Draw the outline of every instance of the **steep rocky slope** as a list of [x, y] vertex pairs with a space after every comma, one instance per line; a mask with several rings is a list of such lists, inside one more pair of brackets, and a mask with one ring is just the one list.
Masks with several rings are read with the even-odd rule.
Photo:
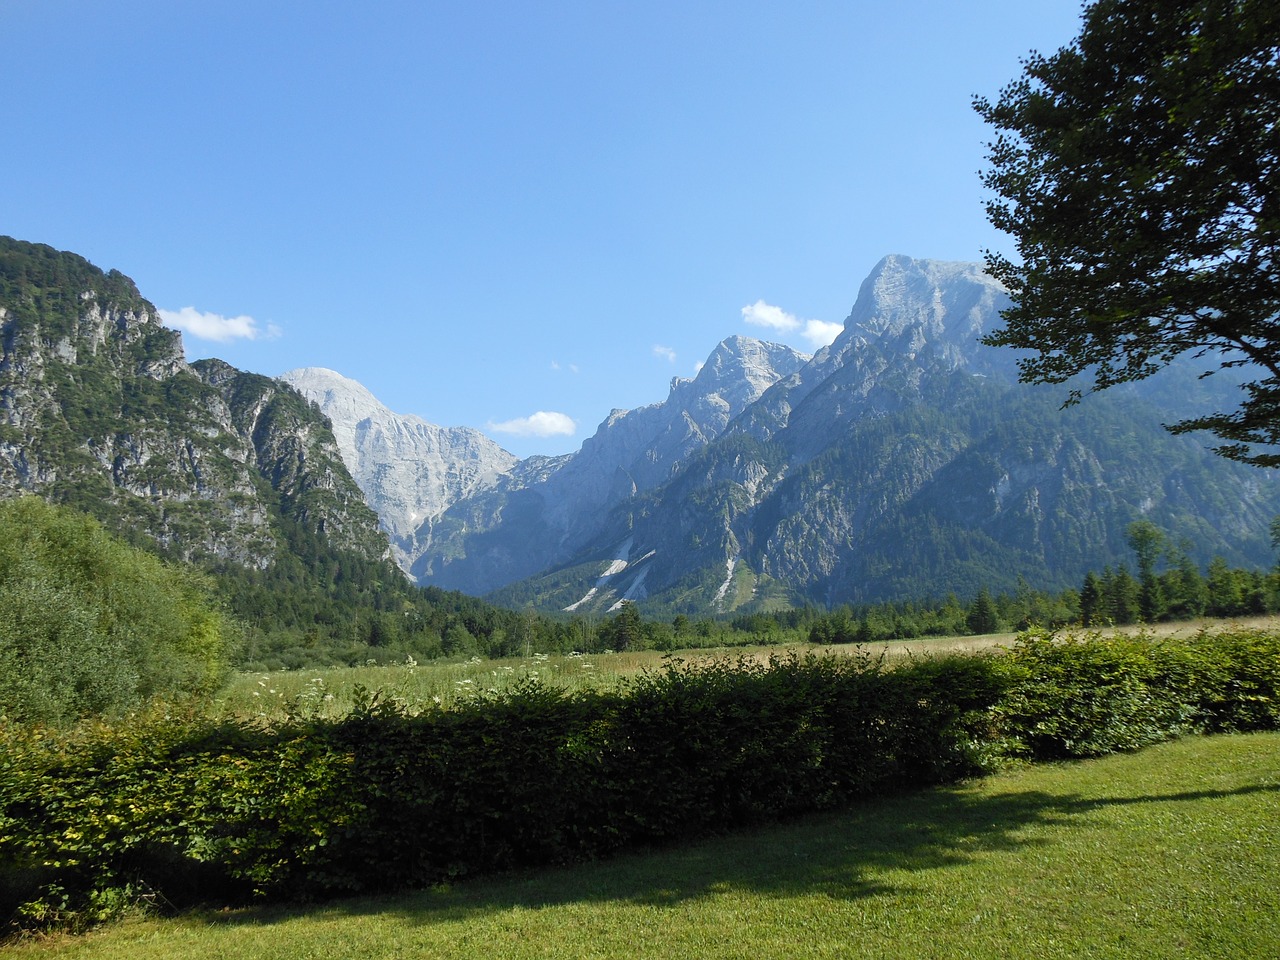
[[1138, 517], [1150, 520], [1201, 564], [1217, 553], [1236, 565], [1269, 564], [1268, 523], [1280, 510], [1277, 473], [1225, 462], [1194, 437], [1173, 437], [1161, 428], [1191, 403], [1213, 403], [1216, 386], [1183, 369], [1061, 409], [1062, 391], [1017, 385], [1012, 355], [977, 342], [997, 321], [1006, 294], [975, 265], [887, 257], [864, 282], [840, 337], [813, 356], [741, 336], [718, 345], [696, 378], [675, 380], [664, 402], [611, 414], [575, 455], [519, 461], [474, 430], [443, 428], [386, 410], [365, 388], [330, 371], [300, 370], [287, 375], [298, 388], [215, 361], [184, 362], [179, 335], [165, 328], [128, 278], [47, 247], [1, 239], [0, 261], [0, 496], [31, 492], [80, 507], [172, 557], [275, 574], [232, 578], [250, 609], [267, 610], [284, 584], [319, 576], [288, 622], [299, 632], [342, 616], [322, 603], [339, 579], [354, 570], [372, 609], [361, 630], [390, 629], [388, 606], [378, 598], [390, 546], [367, 502], [378, 509], [399, 563], [423, 583], [576, 615], [607, 612], [629, 597], [655, 613], [728, 612], [789, 605], [907, 598], [1014, 588], [1021, 578], [1046, 589], [1076, 585], [1085, 570], [1128, 560], [1125, 527]]
[[717, 346], [695, 378], [673, 380], [667, 400], [630, 411], [615, 410], [576, 454], [550, 462], [539, 460], [524, 463], [491, 490], [452, 505], [437, 525], [433, 544], [411, 568], [420, 581], [480, 594], [563, 563], [599, 539], [602, 524], [614, 508], [665, 484], [771, 386], [799, 371], [810, 358], [787, 347], [744, 337], [730, 337]]
[[185, 362], [179, 334], [166, 328], [129, 278], [115, 270], [105, 273], [74, 253], [0, 237], [0, 495], [30, 493], [74, 505], [174, 557], [211, 563], [224, 561], [261, 569], [290, 551], [290, 531], [300, 531], [337, 549], [376, 559], [388, 553], [386, 540], [345, 466], [327, 422], [294, 389], [267, 377], [241, 372], [220, 361]]
[[613, 609], [623, 597], [641, 601], [653, 612], [707, 612], [795, 604], [970, 595], [982, 587], [1013, 589], [1020, 578], [1049, 589], [1075, 585], [1086, 570], [1129, 560], [1125, 529], [1135, 518], [1149, 519], [1202, 563], [1217, 553], [1240, 565], [1269, 563], [1268, 521], [1280, 508], [1280, 486], [1274, 474], [1217, 459], [1197, 437], [1170, 437], [1161, 424], [1177, 417], [1169, 406], [1212, 390], [1184, 369], [1169, 370], [1158, 381], [1087, 398], [1079, 407], [1061, 410], [1062, 392], [1015, 384], [1015, 356], [979, 344], [978, 337], [996, 324], [1006, 294], [978, 265], [885, 257], [864, 283], [841, 335], [802, 368], [777, 380], [704, 447], [679, 462], [666, 482], [619, 500], [595, 520], [595, 534], [542, 573], [496, 592], [495, 600], [584, 611]]

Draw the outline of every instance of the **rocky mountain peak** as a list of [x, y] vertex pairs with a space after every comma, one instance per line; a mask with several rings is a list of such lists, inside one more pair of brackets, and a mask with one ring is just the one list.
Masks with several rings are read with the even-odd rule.
[[628, 471], [642, 490], [668, 478], [672, 466], [722, 433], [732, 420], [757, 400], [770, 386], [802, 369], [811, 357], [787, 346], [743, 336], [732, 336], [718, 343], [693, 379], [674, 379], [667, 400], [631, 410], [614, 410], [585, 444], [564, 476], [567, 481], [588, 473], [610, 477], [619, 465]]
[[392, 412], [361, 384], [329, 369], [311, 367], [286, 372], [280, 379], [294, 387], [329, 417], [342, 458], [388, 534], [397, 560], [405, 570], [430, 542], [435, 521], [456, 501], [489, 489], [518, 463], [517, 459], [475, 428], [443, 428], [416, 416]]
[[717, 434], [733, 419], [776, 383], [802, 369], [812, 358], [787, 346], [737, 335], [725, 339], [716, 346], [693, 379], [674, 379], [668, 399], [660, 406], [692, 412], [706, 433]]
[[687, 392], [703, 398], [716, 397], [722, 400], [730, 417], [735, 416], [757, 399], [773, 384], [801, 369], [812, 358], [787, 346], [738, 335], [725, 339], [715, 348], [690, 384]]
[[963, 366], [997, 367], [1006, 372], [1014, 369], [1010, 354], [985, 348], [977, 341], [999, 321], [999, 311], [1009, 304], [1007, 291], [977, 263], [918, 259], [900, 255], [885, 256], [862, 283], [844, 331], [830, 347], [834, 355], [874, 344], [905, 359], [932, 357], [951, 369]]
[[355, 435], [357, 424], [372, 413], [392, 414], [359, 382], [326, 368], [308, 367], [287, 372], [279, 378], [293, 387], [318, 406], [331, 421], [335, 438], [344, 459], [355, 478], [355, 467], [359, 459]]

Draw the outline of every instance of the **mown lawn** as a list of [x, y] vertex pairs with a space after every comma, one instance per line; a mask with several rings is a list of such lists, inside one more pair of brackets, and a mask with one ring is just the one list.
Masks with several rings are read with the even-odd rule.
[[1267, 958], [1280, 956], [1280, 733], [1188, 739], [1102, 760], [1014, 769], [984, 780], [885, 800], [749, 834], [715, 838], [693, 847], [626, 856], [617, 860], [404, 895], [299, 908], [200, 913], [172, 919], [129, 921], [85, 936], [11, 945], [14, 957], [155, 958], [567, 958], [954, 958]]

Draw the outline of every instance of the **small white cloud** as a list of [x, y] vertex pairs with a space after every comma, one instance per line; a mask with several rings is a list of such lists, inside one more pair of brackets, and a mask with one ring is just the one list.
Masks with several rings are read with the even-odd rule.
[[177, 311], [157, 310], [163, 323], [199, 339], [223, 343], [238, 339], [257, 340], [278, 338], [282, 332], [275, 324], [269, 324], [263, 329], [253, 317], [245, 315], [230, 317], [197, 311], [194, 307], [188, 306]]
[[558, 361], [552, 359], [550, 366], [551, 370], [558, 372], [563, 369], [567, 369], [571, 373], [575, 374], [579, 373], [579, 369], [578, 364], [570, 363], [563, 367]]
[[834, 341], [844, 329], [842, 324], [817, 320], [806, 320], [801, 336], [815, 348], [819, 348], [828, 345]]
[[577, 429], [575, 421], [563, 413], [555, 412], [538, 411], [530, 416], [496, 423], [489, 422], [488, 429], [495, 432], [523, 436], [545, 437], [563, 435], [573, 435]]
[[741, 308], [743, 319], [750, 325], [761, 326], [782, 332], [790, 332], [800, 328], [801, 322], [798, 318], [776, 306], [767, 303], [762, 300], [757, 300], [754, 304]]
[[669, 362], [674, 363], [677, 357], [676, 352], [672, 348], [661, 345], [655, 344], [652, 349], [653, 354], [658, 357], [665, 359]]

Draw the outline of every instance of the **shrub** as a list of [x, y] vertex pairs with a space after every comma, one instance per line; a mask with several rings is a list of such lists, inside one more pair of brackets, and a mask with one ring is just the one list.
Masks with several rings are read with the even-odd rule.
[[995, 712], [1006, 742], [1003, 749], [1012, 754], [1038, 759], [1096, 756], [1115, 751], [1135, 749], [1190, 732], [1273, 729], [1280, 725], [1280, 635], [1249, 631], [1212, 634], [1203, 631], [1193, 638], [1156, 640], [1148, 636], [1057, 635], [1034, 631], [1022, 636], [1002, 666], [1008, 673], [1011, 689]]
[[16, 721], [61, 724], [97, 715], [118, 715], [152, 697], [203, 694], [216, 688], [224, 676], [228, 641], [227, 627], [211, 603], [205, 584], [192, 572], [167, 566], [154, 557], [111, 538], [93, 518], [30, 497], [0, 502], [0, 716]]

